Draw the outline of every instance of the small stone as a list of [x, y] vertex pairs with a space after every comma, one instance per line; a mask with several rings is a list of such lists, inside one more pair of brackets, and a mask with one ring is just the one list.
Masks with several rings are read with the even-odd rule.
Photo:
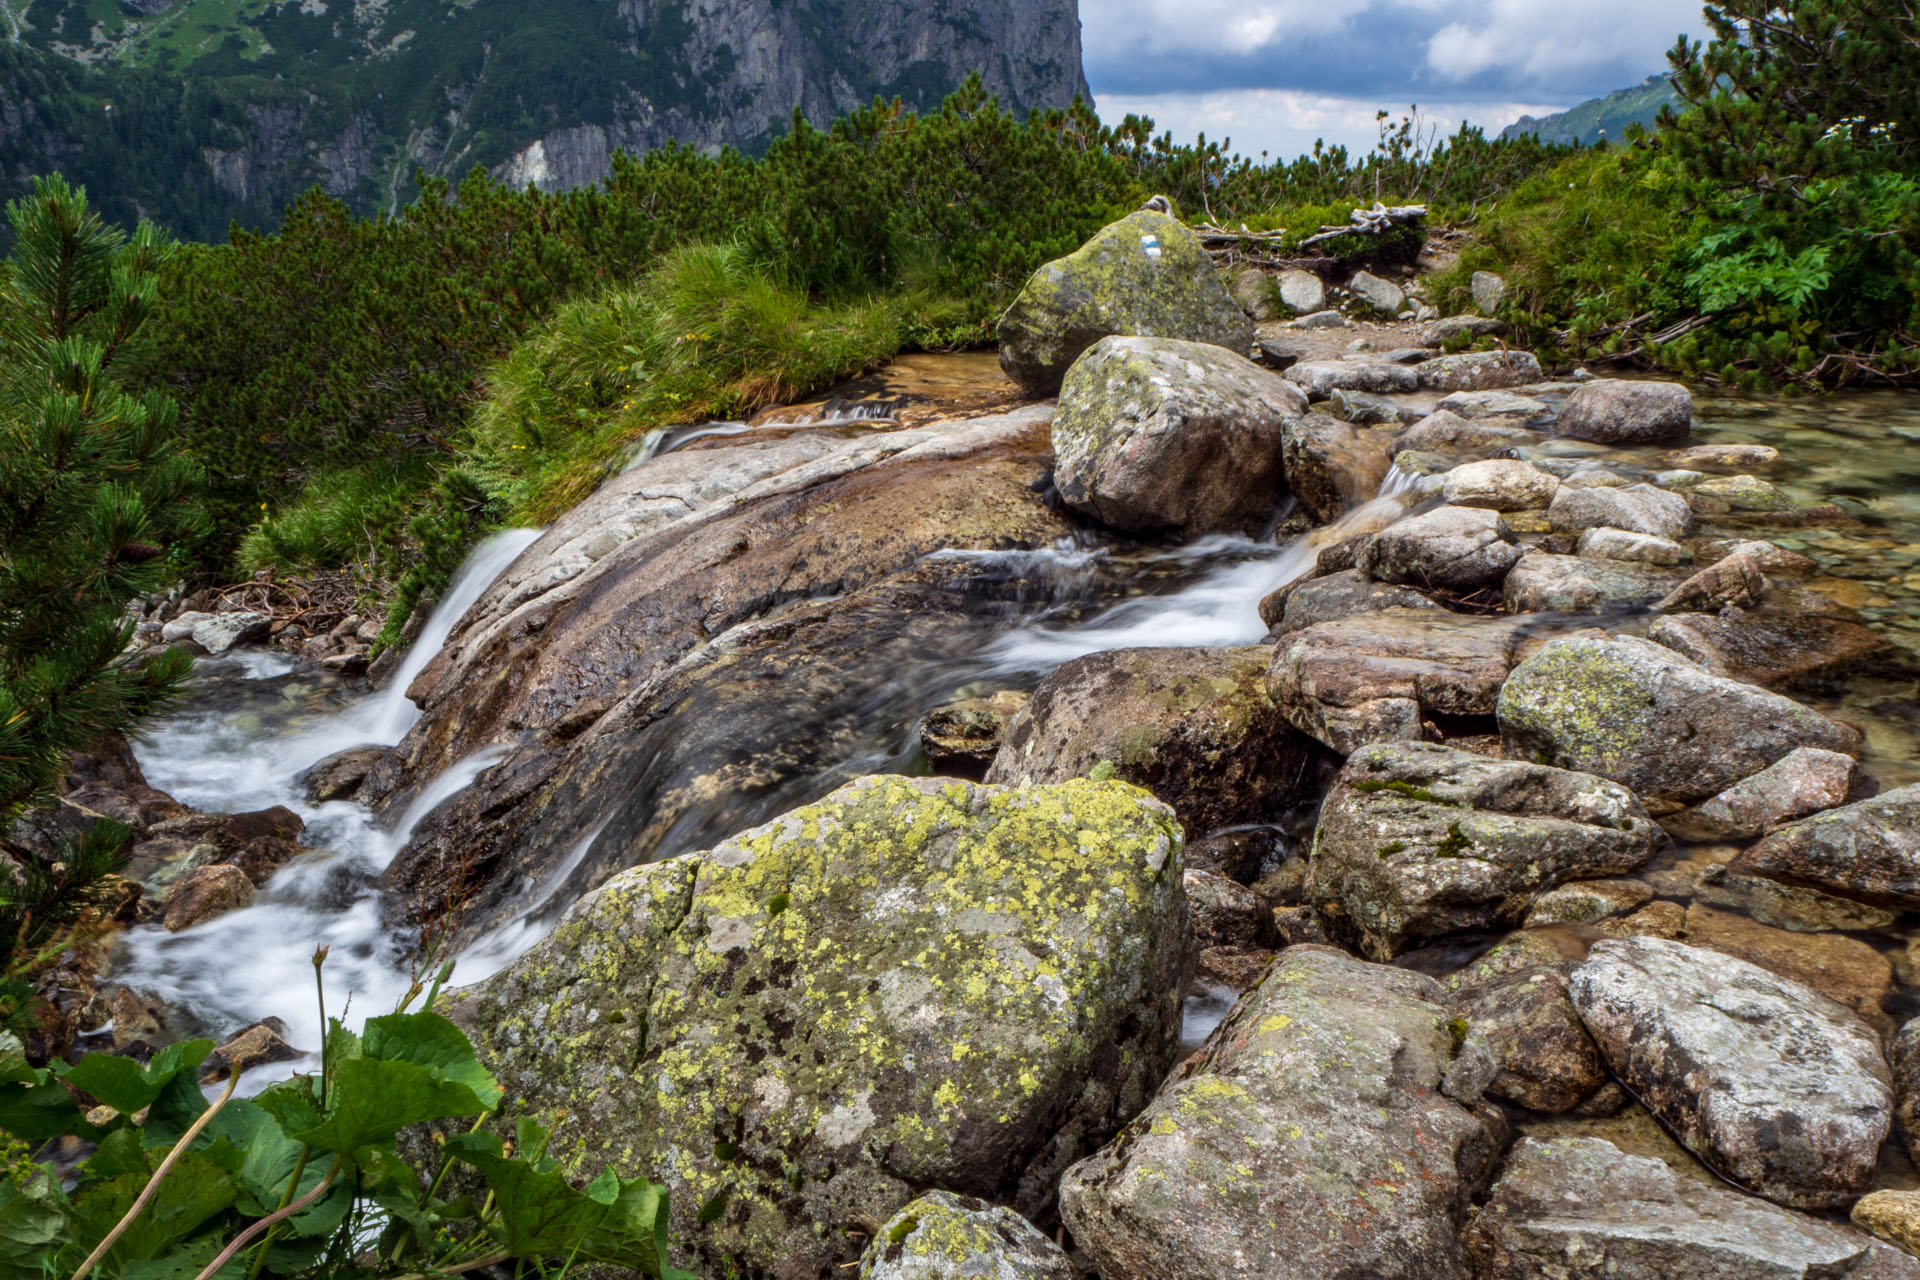
[[1350, 280], [1347, 287], [1357, 299], [1373, 310], [1390, 316], [1395, 315], [1406, 305], [1406, 294], [1399, 285], [1368, 272], [1362, 271], [1356, 273]]
[[1487, 271], [1475, 271], [1471, 278], [1470, 288], [1476, 307], [1485, 315], [1494, 316], [1506, 298], [1507, 284], [1503, 277], [1495, 273]]
[[1808, 818], [1776, 831], [1738, 856], [1730, 866], [1735, 871], [1808, 887], [1894, 910], [1920, 910], [1920, 785], [1913, 785]]
[[1271, 639], [1323, 622], [1395, 608], [1433, 610], [1440, 607], [1427, 596], [1411, 588], [1396, 584], [1376, 582], [1351, 569], [1326, 576], [1301, 580], [1264, 599], [1260, 607], [1262, 620], [1272, 629]]
[[248, 643], [266, 636], [272, 624], [272, 618], [268, 615], [256, 612], [232, 612], [215, 614], [196, 624], [191, 630], [191, 639], [211, 656], [219, 656], [242, 644]]
[[1348, 322], [1338, 310], [1328, 309], [1299, 317], [1293, 321], [1294, 327], [1307, 330], [1327, 329], [1347, 326]]
[[1458, 506], [1483, 508], [1503, 512], [1546, 508], [1560, 485], [1557, 479], [1526, 462], [1509, 459], [1490, 459], [1453, 468], [1444, 477], [1442, 491], [1448, 503]]
[[1326, 287], [1318, 276], [1301, 270], [1288, 270], [1280, 273], [1277, 283], [1280, 299], [1285, 308], [1295, 316], [1307, 316], [1324, 313], [1326, 306]]
[[240, 1032], [213, 1050], [201, 1067], [199, 1079], [203, 1085], [225, 1081], [235, 1070], [246, 1071], [261, 1066], [297, 1060], [306, 1054], [285, 1042], [286, 1024], [278, 1018], [269, 1018]]
[[1451, 411], [1439, 410], [1420, 420], [1401, 437], [1397, 447], [1402, 450], [1461, 453], [1513, 448], [1533, 443], [1539, 439], [1535, 433], [1521, 428], [1484, 421], [1473, 421]]
[[304, 787], [307, 800], [316, 804], [350, 799], [355, 795], [373, 767], [389, 755], [391, 748], [376, 746], [365, 746], [346, 749], [322, 760], [296, 776], [294, 782]]
[[1854, 1224], [1891, 1243], [1909, 1254], [1920, 1254], [1920, 1191], [1881, 1190], [1869, 1193], [1856, 1202], [1851, 1212], [1851, 1218]]
[[1782, 459], [1778, 450], [1769, 446], [1754, 444], [1721, 444], [1698, 446], [1669, 454], [1667, 460], [1672, 466], [1693, 469], [1738, 470], [1778, 466]]
[[1275, 319], [1279, 312], [1275, 287], [1269, 274], [1256, 268], [1241, 271], [1236, 278], [1233, 291], [1235, 299], [1250, 318], [1257, 322], [1265, 322]]
[[1645, 881], [1634, 879], [1577, 880], [1552, 889], [1538, 898], [1524, 920], [1524, 927], [1530, 928], [1553, 924], [1583, 924], [1632, 913], [1652, 900], [1655, 892]]
[[1691, 561], [1694, 555], [1686, 546], [1672, 540], [1652, 535], [1604, 527], [1594, 527], [1582, 531], [1576, 550], [1578, 556], [1672, 567]]
[[1695, 808], [1662, 819], [1662, 825], [1675, 836], [1698, 843], [1756, 837], [1796, 819], [1845, 804], [1858, 768], [1852, 756], [1816, 748], [1801, 748]]
[[1586, 487], [1565, 483], [1556, 493], [1548, 514], [1554, 531], [1576, 533], [1599, 526], [1647, 534], [1675, 541], [1685, 536], [1692, 526], [1692, 512], [1683, 498], [1643, 483], [1622, 487]]
[[1030, 695], [1017, 690], [1002, 690], [989, 696], [963, 699], [933, 709], [919, 722], [918, 737], [935, 773], [976, 778], [982, 777], [998, 752], [1008, 724], [1027, 703]]
[[1514, 417], [1530, 421], [1546, 416], [1550, 407], [1543, 401], [1509, 391], [1497, 390], [1456, 391], [1446, 396], [1436, 405], [1436, 412], [1450, 412], [1470, 420], [1494, 417]]
[[1375, 535], [1360, 551], [1355, 566], [1374, 580], [1466, 593], [1498, 585], [1524, 553], [1497, 512], [1468, 507], [1444, 507], [1402, 521]]

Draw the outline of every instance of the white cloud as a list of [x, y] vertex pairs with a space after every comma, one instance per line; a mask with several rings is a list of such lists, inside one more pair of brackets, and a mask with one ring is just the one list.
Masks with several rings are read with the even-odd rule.
[[1441, 77], [1456, 81], [1491, 73], [1507, 73], [1544, 86], [1565, 80], [1584, 81], [1596, 71], [1638, 62], [1655, 69], [1664, 65], [1664, 54], [1682, 28], [1697, 35], [1702, 26], [1699, 7], [1690, 0], [1485, 0], [1468, 8], [1469, 18], [1452, 21], [1433, 34], [1427, 43], [1425, 64]]

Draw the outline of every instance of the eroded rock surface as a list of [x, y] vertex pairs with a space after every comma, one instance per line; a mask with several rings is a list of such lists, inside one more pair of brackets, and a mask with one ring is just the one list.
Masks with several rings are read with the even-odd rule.
[[1899, 910], [1920, 910], [1920, 787], [1901, 788], [1867, 800], [1819, 814], [1779, 830], [1741, 854], [1732, 865], [1734, 870]]

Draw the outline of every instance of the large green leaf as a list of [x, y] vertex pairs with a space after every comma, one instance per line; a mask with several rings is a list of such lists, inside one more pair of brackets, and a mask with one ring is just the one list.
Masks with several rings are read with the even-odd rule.
[[22, 1042], [15, 1034], [0, 1032], [0, 1131], [34, 1144], [84, 1128], [84, 1118], [75, 1100], [65, 1088], [54, 1082], [49, 1071], [35, 1069], [29, 1065]]
[[17, 1173], [14, 1178], [0, 1177], [0, 1280], [42, 1280], [48, 1268], [42, 1262], [52, 1260], [70, 1235], [70, 1203], [45, 1170]]
[[[164, 1257], [234, 1205], [235, 1189], [230, 1174], [203, 1156], [189, 1151], [180, 1157], [146, 1206], [106, 1256], [117, 1265]], [[111, 1231], [132, 1206], [151, 1179], [151, 1170], [115, 1177], [86, 1190], [75, 1202], [75, 1238], [89, 1249]], [[164, 1152], [148, 1151], [154, 1169], [164, 1158]]]
[[441, 1014], [426, 1012], [378, 1017], [368, 1021], [361, 1036], [361, 1050], [366, 1059], [411, 1062], [433, 1071], [438, 1078], [466, 1085], [491, 1111], [503, 1094], [493, 1076], [482, 1066], [464, 1032]]
[[447, 1153], [479, 1170], [494, 1191], [499, 1217], [489, 1226], [502, 1248], [516, 1257], [606, 1262], [660, 1277], [665, 1263], [661, 1248], [666, 1201], [661, 1189], [644, 1178], [624, 1179], [607, 1169], [583, 1189], [575, 1189], [560, 1166], [544, 1154], [548, 1134], [532, 1121], [522, 1120], [517, 1127], [517, 1150], [539, 1154], [508, 1156], [498, 1136], [482, 1133], [459, 1134], [446, 1140]]
[[172, 1082], [184, 1074], [191, 1083], [197, 1069], [215, 1047], [213, 1041], [204, 1039], [177, 1043], [161, 1050], [145, 1068], [131, 1059], [105, 1054], [91, 1054], [63, 1072], [67, 1083], [125, 1114], [132, 1114], [153, 1105]]

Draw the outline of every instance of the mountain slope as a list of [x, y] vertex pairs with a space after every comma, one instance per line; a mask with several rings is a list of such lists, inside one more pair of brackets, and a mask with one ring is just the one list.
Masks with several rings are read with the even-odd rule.
[[413, 171], [458, 178], [478, 164], [506, 178], [558, 189], [598, 179], [615, 149], [645, 150], [674, 139], [697, 147], [758, 149], [787, 128], [796, 107], [819, 125], [880, 95], [930, 108], [973, 70], [1016, 109], [1064, 105], [1085, 91], [1076, 0], [944, 0], [909, 6], [874, 0], [352, 0], [0, 0], [10, 45], [0, 49], [0, 180], [13, 195], [27, 174], [61, 166], [117, 216], [143, 212], [198, 238], [223, 233], [229, 216], [251, 226], [271, 223], [287, 200], [315, 183], [363, 211], [393, 207], [411, 197]]
[[1502, 131], [1502, 138], [1510, 140], [1524, 134], [1534, 134], [1547, 142], [1577, 142], [1590, 146], [1603, 137], [1616, 142], [1623, 137], [1628, 125], [1638, 123], [1651, 129], [1662, 107], [1679, 102], [1666, 74], [1652, 75], [1641, 84], [1578, 105], [1564, 112], [1539, 118], [1525, 116]]

